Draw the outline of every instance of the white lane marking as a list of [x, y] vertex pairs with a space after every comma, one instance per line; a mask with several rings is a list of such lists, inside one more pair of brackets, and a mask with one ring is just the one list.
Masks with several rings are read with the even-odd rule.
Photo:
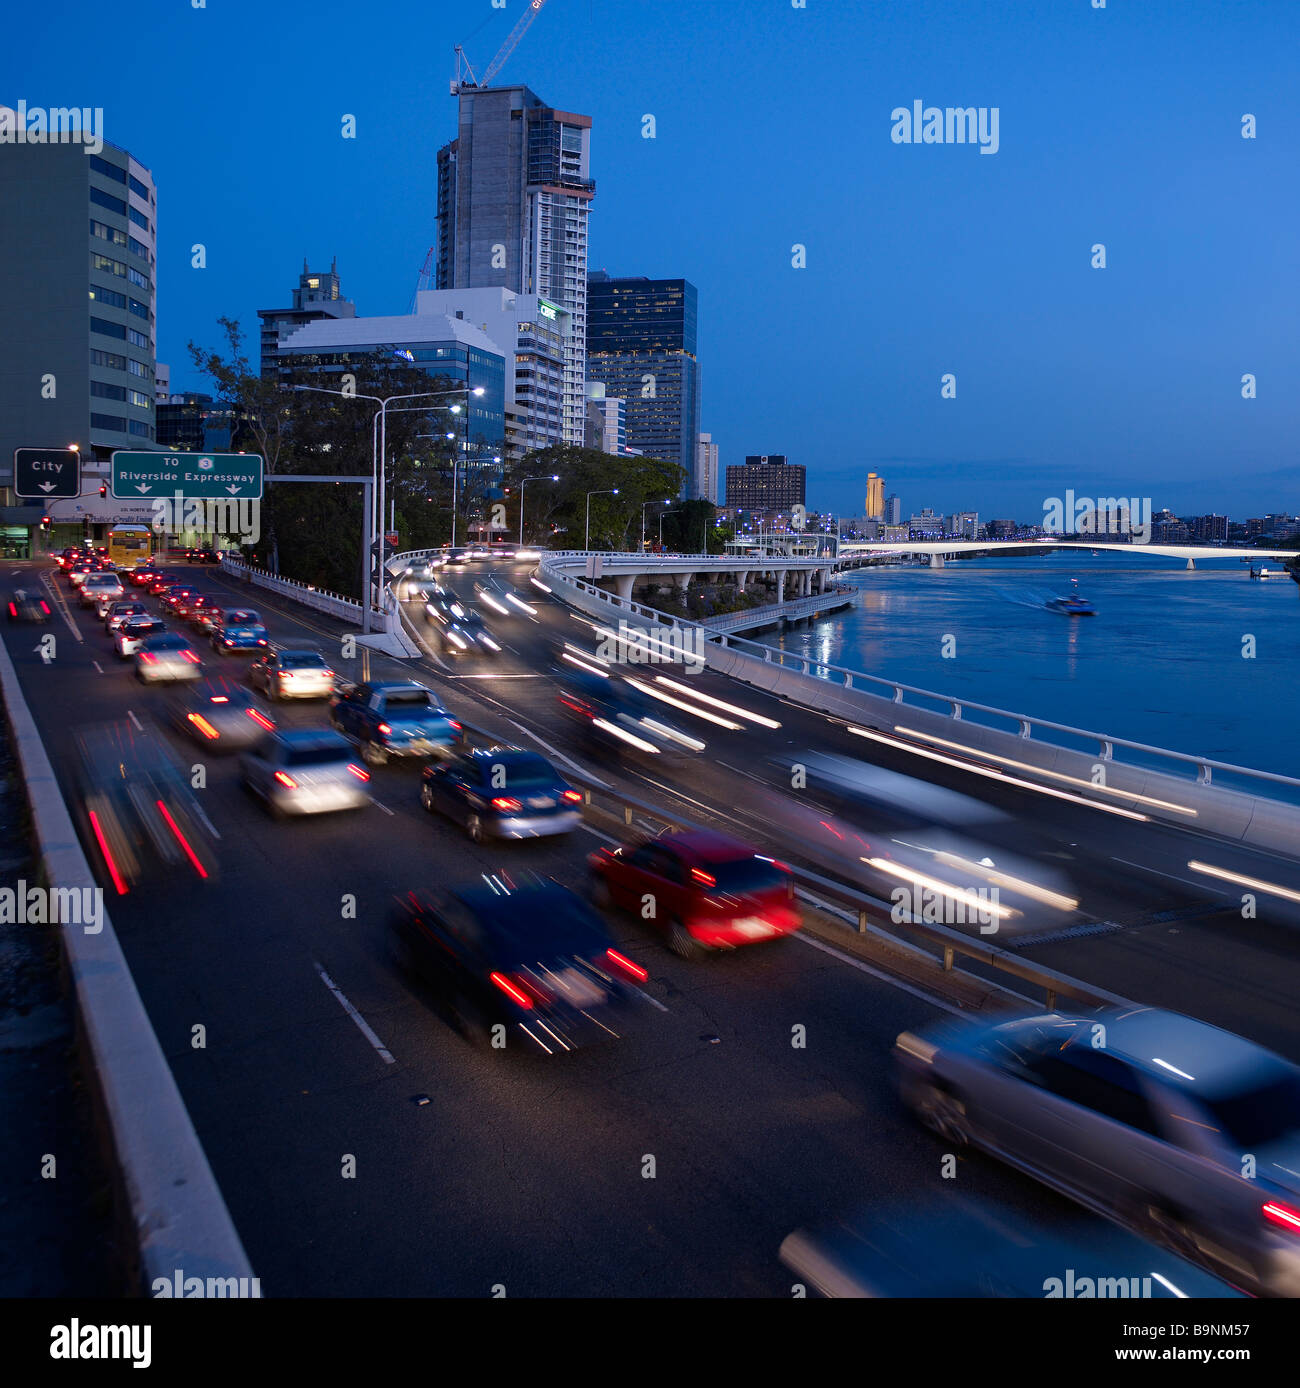
[[132, 723], [138, 731], [143, 731], [143, 726], [133, 710], [128, 710], [128, 716]]
[[394, 816], [395, 812], [377, 799], [370, 797], [370, 802], [390, 816]]
[[792, 938], [832, 956], [856, 969], [954, 1015], [968, 1017], [970, 1013], [935, 997], [883, 971], [875, 969], [860, 960], [802, 932], [797, 932]]
[[98, 673], [102, 675], [104, 672], [98, 661], [92, 660], [92, 664]]
[[202, 821], [209, 832], [216, 839], [221, 839], [221, 835], [199, 804], [195, 800], [194, 807], [195, 812]]
[[1235, 897], [1236, 894], [1207, 882], [1190, 879], [1173, 874], [1139, 863], [1112, 855], [1112, 860], [1125, 865], [1133, 867], [1145, 873], [1156, 875], [1176, 881], [1195, 889], [1200, 892], [1208, 891], [1226, 897]]
[[615, 843], [619, 841], [613, 836], [607, 834], [583, 822], [578, 827], [607, 843]]
[[318, 962], [312, 961], [321, 979], [372, 1046], [387, 1064], [396, 1064], [395, 1058], [384, 1046], [366, 1021], [341, 991]]
[[74, 622], [63, 595], [58, 589], [51, 576], [47, 574], [42, 576], [41, 582], [66, 624], [78, 643], [84, 644], [84, 639], [78, 627]]
[[563, 762], [580, 775], [605, 789], [610, 789], [612, 784], [600, 778], [590, 771], [566, 756], [530, 729], [514, 720], [507, 720], [521, 732], [532, 738], [555, 758]]

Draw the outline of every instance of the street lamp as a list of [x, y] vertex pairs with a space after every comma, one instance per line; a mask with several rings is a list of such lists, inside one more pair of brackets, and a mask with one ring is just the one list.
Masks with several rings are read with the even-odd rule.
[[653, 499], [642, 504], [641, 531], [641, 552], [644, 553], [646, 541], [645, 529], [646, 527], [646, 509], [649, 505], [656, 504], [669, 505], [669, 499], [665, 499], [661, 502]]
[[551, 475], [543, 475], [522, 479], [520, 483], [520, 510], [519, 543], [522, 547], [524, 541], [524, 488], [529, 481], [542, 480], [549, 480], [556, 483], [559, 479], [559, 475], [553, 474]]
[[589, 552], [590, 514], [590, 500], [593, 495], [602, 494], [606, 494], [619, 495], [619, 488], [591, 491], [586, 494], [586, 525], [584, 550]]
[[686, 508], [674, 508], [673, 510], [661, 512], [659, 518], [659, 548], [662, 553], [663, 547], [663, 520], [666, 515], [671, 514], [677, 514]]

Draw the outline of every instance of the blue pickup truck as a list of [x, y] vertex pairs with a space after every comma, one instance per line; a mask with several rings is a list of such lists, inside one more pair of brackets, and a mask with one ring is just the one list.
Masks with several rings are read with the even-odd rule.
[[416, 683], [366, 683], [342, 687], [330, 700], [330, 725], [358, 742], [363, 760], [373, 766], [382, 766], [392, 757], [448, 756], [465, 740], [462, 727], [438, 701], [430, 690]]

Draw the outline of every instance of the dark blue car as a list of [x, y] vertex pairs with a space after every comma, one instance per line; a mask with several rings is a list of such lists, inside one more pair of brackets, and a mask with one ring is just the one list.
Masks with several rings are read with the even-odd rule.
[[213, 649], [219, 654], [252, 653], [266, 650], [269, 645], [269, 636], [257, 611], [245, 608], [222, 608], [214, 614], [210, 631], [210, 638]]
[[444, 763], [424, 768], [420, 801], [428, 812], [438, 812], [462, 824], [473, 841], [480, 842], [487, 838], [518, 839], [556, 835], [572, 831], [581, 821], [582, 793], [569, 784], [544, 757], [526, 750], [501, 746], [464, 752]]

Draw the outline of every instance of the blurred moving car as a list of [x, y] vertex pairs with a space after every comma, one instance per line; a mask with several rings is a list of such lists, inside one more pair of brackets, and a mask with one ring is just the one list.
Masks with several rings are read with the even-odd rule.
[[275, 731], [275, 722], [258, 708], [249, 690], [223, 677], [217, 676], [202, 681], [192, 688], [173, 696], [170, 713], [173, 725], [191, 739], [220, 753], [242, 750], [261, 740], [267, 732]]
[[106, 606], [121, 599], [125, 593], [120, 577], [114, 572], [87, 572], [78, 588], [79, 600], [83, 606], [104, 604]]
[[202, 671], [201, 659], [187, 639], [179, 634], [165, 631], [147, 637], [141, 644], [135, 655], [137, 678], [144, 683], [167, 682], [198, 679]]
[[459, 604], [436, 607], [434, 618], [440, 637], [443, 652], [454, 657], [474, 654], [491, 656], [501, 653], [502, 647], [489, 630], [480, 614]]
[[77, 589], [94, 567], [94, 561], [82, 558], [76, 560], [67, 567], [65, 574], [72, 588]]
[[269, 646], [269, 636], [258, 613], [252, 609], [228, 607], [214, 610], [209, 629], [212, 649], [222, 655], [244, 654], [261, 650]]
[[191, 624], [205, 633], [210, 632], [215, 616], [221, 605], [219, 599], [203, 594], [198, 594], [190, 601], [185, 617]]
[[647, 697], [624, 678], [592, 668], [576, 668], [565, 665], [555, 669], [560, 714], [576, 726], [588, 744], [628, 755], [640, 754], [657, 757], [667, 754], [695, 754], [704, 750], [707, 744], [662, 716], [665, 705]]
[[541, 755], [522, 749], [497, 746], [464, 752], [447, 762], [424, 769], [421, 787], [421, 803], [428, 812], [438, 812], [463, 824], [470, 839], [478, 843], [487, 838], [519, 839], [569, 833], [580, 823], [582, 796]]
[[335, 691], [335, 674], [318, 652], [309, 650], [280, 650], [268, 652], [256, 658], [248, 669], [249, 684], [263, 692], [272, 701], [283, 698], [329, 698]]
[[500, 871], [481, 881], [441, 891], [413, 891], [398, 899], [392, 922], [395, 954], [404, 968], [425, 980], [451, 1011], [459, 1027], [474, 1043], [485, 1044], [495, 1026], [504, 1027], [507, 1045], [517, 1038], [549, 1055], [573, 1050], [590, 1041], [617, 1038], [620, 1014], [641, 997], [648, 971], [616, 949], [602, 922], [580, 897], [551, 880], [520, 880]]
[[968, 1298], [972, 1297], [1181, 1299], [1189, 1297], [1233, 1298], [1241, 1295], [1212, 1275], [1108, 1222], [1085, 1213], [1031, 1222], [1008, 1205], [939, 1188], [927, 1191], [923, 1202], [912, 1200], [864, 1208], [843, 1219], [792, 1233], [780, 1245], [780, 1260], [822, 1296], [836, 1298]]
[[666, 935], [669, 947], [683, 958], [697, 958], [711, 950], [737, 947], [790, 934], [800, 929], [801, 917], [791, 871], [780, 863], [721, 833], [701, 829], [664, 837], [638, 839], [615, 848], [603, 847], [588, 858], [595, 903], [631, 911], [644, 920], [644, 901], [654, 901], [653, 923]]
[[179, 619], [185, 619], [195, 599], [199, 596], [196, 590], [184, 584], [171, 586], [162, 594], [161, 603], [164, 610]]
[[200, 547], [187, 550], [186, 559], [188, 563], [213, 564], [220, 562], [221, 555], [209, 547]]
[[316, 814], [361, 808], [369, 802], [369, 772], [352, 760], [353, 750], [350, 744], [336, 732], [325, 730], [287, 730], [270, 734], [243, 755], [241, 766], [244, 783], [261, 798], [274, 816]]
[[178, 582], [177, 576], [166, 571], [156, 570], [146, 581], [145, 585], [150, 596], [159, 597], [170, 587]]
[[160, 570], [151, 561], [138, 565], [128, 573], [128, 581], [133, 585], [139, 587], [148, 587], [159, 574]]
[[44, 599], [31, 590], [23, 589], [14, 589], [7, 606], [8, 621], [44, 623], [49, 621], [51, 616], [50, 608]]
[[114, 634], [115, 648], [119, 658], [127, 658], [138, 654], [145, 642], [152, 637], [163, 634], [167, 629], [161, 619], [150, 615], [127, 617]]
[[332, 727], [357, 740], [363, 760], [372, 765], [383, 765], [392, 757], [449, 755], [463, 740], [463, 727], [439, 702], [433, 692], [414, 682], [342, 684], [331, 697], [329, 716]]
[[149, 609], [140, 601], [118, 601], [110, 605], [105, 612], [103, 618], [106, 630], [111, 635], [115, 634], [125, 620], [130, 617], [151, 616]]
[[1258, 1295], [1300, 1296], [1300, 1069], [1256, 1044], [1184, 1015], [1148, 1008], [1114, 1008], [1084, 1016], [1053, 1013], [900, 1035], [896, 1045], [901, 1094], [920, 1120], [951, 1144], [978, 1146], [1061, 1192]]
[[78, 799], [96, 855], [104, 865], [118, 894], [126, 894], [133, 884], [160, 871], [186, 878], [212, 879], [217, 873], [214, 834], [190, 787], [188, 771], [173, 757], [159, 731], [147, 719], [138, 727], [127, 721], [86, 729], [79, 736]]

